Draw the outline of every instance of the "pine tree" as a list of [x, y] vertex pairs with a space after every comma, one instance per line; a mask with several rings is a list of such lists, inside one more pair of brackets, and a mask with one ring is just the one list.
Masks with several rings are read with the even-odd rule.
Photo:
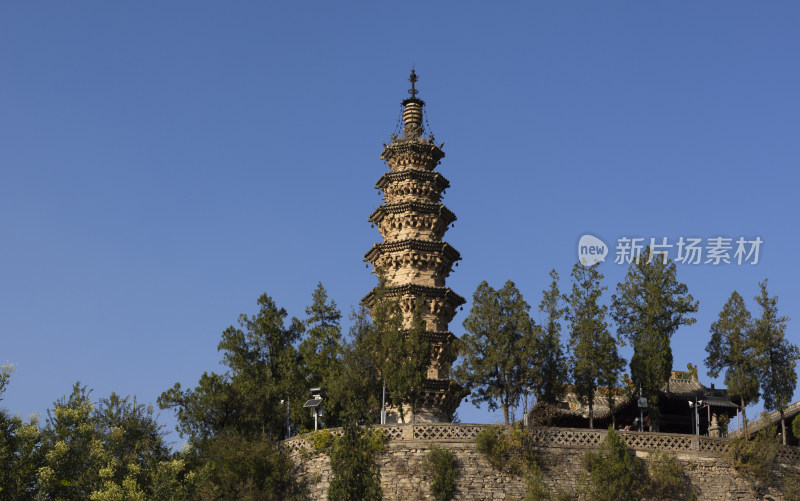
[[343, 342], [340, 323], [341, 313], [334, 301], [329, 300], [327, 292], [320, 282], [312, 295], [312, 304], [305, 309], [307, 317], [304, 321], [305, 333], [298, 348], [306, 388], [321, 387], [324, 393], [325, 424], [329, 427], [341, 425], [342, 404], [336, 392], [330, 391], [334, 385], [336, 380], [341, 377], [343, 350]]
[[551, 269], [550, 276], [552, 280], [550, 287], [543, 292], [543, 298], [539, 306], [539, 311], [544, 314], [544, 322], [538, 326], [533, 349], [535, 353], [535, 363], [531, 366], [533, 370], [532, 385], [538, 402], [549, 404], [555, 404], [563, 397], [568, 379], [568, 365], [561, 339], [562, 321], [567, 310], [563, 303], [563, 299], [558, 287], [559, 274]]
[[508, 280], [502, 289], [496, 291], [484, 280], [477, 288], [473, 296], [473, 303], [470, 313], [463, 324], [467, 332], [460, 341], [461, 362], [454, 372], [456, 378], [471, 394], [473, 404], [477, 406], [486, 401], [490, 410], [502, 409], [506, 425], [510, 423], [510, 410], [519, 400], [524, 390], [526, 365], [528, 363], [526, 346], [533, 334], [534, 324], [529, 314], [530, 308], [513, 282]]
[[779, 315], [777, 306], [778, 296], [770, 297], [767, 290], [767, 280], [759, 282], [760, 294], [754, 298], [762, 309], [762, 315], [754, 322], [754, 351], [757, 355], [756, 363], [761, 382], [762, 395], [765, 408], [769, 411], [778, 410], [781, 418], [782, 440], [786, 446], [786, 430], [784, 412], [792, 397], [797, 384], [796, 363], [800, 356], [800, 349], [786, 339], [786, 327], [789, 317]]
[[711, 324], [710, 331], [712, 335], [706, 349], [708, 356], [705, 361], [709, 377], [718, 377], [721, 371], [725, 370], [725, 382], [729, 394], [739, 398], [742, 411], [745, 433], [747, 433], [746, 405], [757, 403], [759, 396], [759, 379], [755, 359], [752, 317], [740, 295], [734, 290], [720, 313], [718, 320]]
[[642, 390], [648, 399], [651, 428], [658, 429], [658, 396], [663, 386], [668, 383], [672, 371], [673, 357], [671, 347], [671, 337], [681, 325], [691, 325], [697, 320], [688, 314], [697, 312], [698, 304], [688, 292], [687, 286], [677, 281], [675, 264], [662, 256], [655, 256], [650, 248], [647, 256], [632, 262], [624, 282], [618, 284], [616, 293], [612, 297], [612, 316], [617, 325], [620, 338], [632, 344], [634, 352], [630, 365], [632, 379]]
[[600, 284], [603, 278], [595, 266], [586, 266], [578, 263], [572, 268], [572, 293], [567, 297], [568, 307], [566, 316], [570, 326], [571, 371], [576, 394], [589, 406], [589, 426], [593, 429], [595, 395], [603, 385], [615, 386], [625, 361], [619, 356], [616, 343], [610, 333], [605, 318], [609, 307], [598, 303], [603, 291], [608, 289]]

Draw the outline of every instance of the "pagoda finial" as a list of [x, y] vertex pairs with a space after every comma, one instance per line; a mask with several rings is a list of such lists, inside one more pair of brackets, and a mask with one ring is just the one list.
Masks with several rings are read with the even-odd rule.
[[418, 78], [413, 67], [412, 68], [409, 80], [411, 83], [411, 89], [409, 89], [408, 93], [411, 94], [411, 99], [416, 99], [416, 95], [418, 91], [417, 91], [415, 87], [415, 83], [417, 82]]

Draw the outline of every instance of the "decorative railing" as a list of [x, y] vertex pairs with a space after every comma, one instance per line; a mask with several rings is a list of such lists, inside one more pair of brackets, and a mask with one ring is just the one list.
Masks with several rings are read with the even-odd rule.
[[[780, 411], [774, 411], [758, 419], [748, 422], [748, 433], [751, 435], [767, 427], [780, 422]], [[797, 401], [787, 406], [784, 410], [784, 418], [788, 421], [800, 411], [800, 401]], [[745, 432], [743, 427], [728, 433], [733, 438], [741, 435]]]
[[[728, 439], [682, 434], [618, 431], [630, 449], [641, 451], [663, 451], [668, 452], [697, 451], [712, 455], [722, 455], [728, 447]], [[382, 430], [389, 441], [458, 442], [472, 442], [480, 431], [492, 425], [460, 424], [406, 424], [376, 425], [375, 428]], [[535, 431], [537, 442], [543, 447], [588, 448], [598, 448], [607, 432], [603, 430], [565, 428], [540, 428]], [[306, 439], [310, 434], [299, 436], [283, 441], [283, 445], [291, 452], [311, 451], [313, 447]], [[780, 446], [777, 457], [778, 461], [800, 462], [800, 448]], [[334, 436], [342, 436], [341, 427], [327, 430]]]

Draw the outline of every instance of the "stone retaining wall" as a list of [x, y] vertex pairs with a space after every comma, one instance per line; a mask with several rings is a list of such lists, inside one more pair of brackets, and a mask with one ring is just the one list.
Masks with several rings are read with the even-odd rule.
[[[387, 449], [378, 459], [381, 472], [381, 481], [385, 500], [409, 501], [434, 499], [430, 494], [430, 479], [424, 464], [429, 445], [433, 443], [449, 448], [457, 458], [457, 490], [454, 500], [522, 500], [526, 492], [526, 483], [523, 478], [496, 470], [476, 451], [474, 438], [486, 425], [459, 424], [380, 425], [388, 438]], [[687, 492], [696, 491], [699, 500], [755, 500], [746, 481], [738, 475], [724, 455], [727, 440], [690, 435], [629, 432], [618, 432], [635, 454], [647, 462], [650, 451], [661, 451], [673, 455], [682, 467], [687, 485]], [[586, 450], [597, 448], [607, 432], [603, 430], [549, 428], [539, 430], [540, 456], [545, 483], [553, 490], [575, 491], [579, 477], [583, 471], [582, 460]], [[330, 479], [330, 463], [327, 454], [313, 454], [313, 448], [300, 436], [283, 442], [298, 465], [300, 478], [307, 485], [311, 500], [325, 500]], [[782, 500], [783, 472], [787, 468], [797, 469], [800, 464], [800, 448], [781, 447], [774, 468], [776, 481], [764, 499]], [[330, 432], [339, 436], [342, 430], [334, 429]]]

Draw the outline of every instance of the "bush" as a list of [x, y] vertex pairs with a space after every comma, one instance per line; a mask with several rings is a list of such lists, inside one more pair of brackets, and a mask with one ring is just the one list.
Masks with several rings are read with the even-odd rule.
[[456, 458], [452, 451], [444, 447], [431, 444], [426, 459], [426, 465], [432, 475], [431, 492], [434, 497], [437, 501], [449, 501], [453, 499], [456, 487]]
[[772, 480], [772, 468], [779, 446], [776, 436], [776, 427], [772, 426], [758, 432], [751, 441], [746, 435], [729, 441], [728, 454], [733, 464], [734, 468], [748, 480], [753, 491], [757, 496]]
[[527, 474], [533, 465], [538, 465], [537, 440], [535, 435], [530, 431], [516, 427], [509, 428], [499, 425], [492, 425], [479, 432], [476, 436], [476, 448], [494, 468], [517, 475]]
[[315, 453], [320, 453], [327, 452], [333, 445], [335, 441], [335, 438], [331, 432], [327, 429], [322, 429], [308, 434], [305, 439], [313, 448]]
[[659, 451], [649, 453], [649, 459], [648, 470], [649, 476], [647, 484], [647, 489], [649, 497], [656, 499], [662, 499], [666, 500], [677, 499], [685, 496], [685, 492], [686, 483], [682, 469], [675, 459], [671, 456]]
[[588, 498], [597, 501], [616, 501], [641, 499], [644, 474], [642, 462], [630, 453], [624, 440], [610, 427], [598, 451], [588, 451], [585, 457], [585, 462], [588, 472], [582, 484]]
[[355, 424], [349, 423], [344, 426], [344, 435], [336, 441], [331, 453], [330, 460], [332, 476], [328, 492], [328, 499], [334, 501], [379, 501], [382, 497], [382, 490], [380, 484], [380, 473], [374, 457], [384, 449], [383, 433], [365, 431]]

